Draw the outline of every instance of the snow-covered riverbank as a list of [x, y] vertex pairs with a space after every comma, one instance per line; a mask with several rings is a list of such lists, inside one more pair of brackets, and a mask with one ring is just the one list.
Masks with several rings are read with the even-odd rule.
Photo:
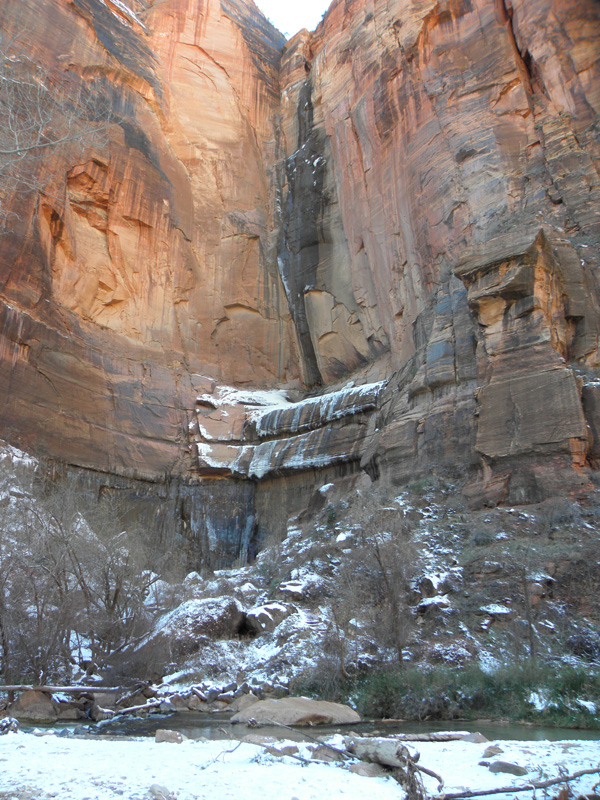
[[[36, 736], [27, 732], [0, 736], [0, 798], [6, 800], [46, 800], [53, 797], [72, 800], [96, 800], [162, 798], [173, 800], [331, 800], [399, 799], [405, 796], [400, 786], [390, 778], [367, 778], [355, 774], [337, 764], [313, 763], [306, 765], [290, 757], [278, 757], [251, 743], [186, 741], [181, 744], [157, 744], [150, 740], [110, 740], [65, 738], [55, 735]], [[600, 761], [600, 741], [470, 743], [453, 741], [445, 743], [420, 743], [416, 745], [421, 754], [420, 764], [444, 776], [446, 793], [464, 788], [490, 789], [558, 776], [562, 768], [568, 773], [597, 766]], [[492, 773], [487, 765], [499, 760], [527, 769], [526, 777], [516, 777], [504, 772]], [[591, 792], [599, 776], [585, 776], [574, 785], [576, 794]], [[492, 743], [503, 751], [485, 759], [484, 755]], [[437, 793], [437, 782], [426, 777], [426, 788], [433, 794]], [[300, 757], [311, 758], [308, 747], [300, 745]], [[497, 795], [498, 800], [508, 800], [510, 795]]]

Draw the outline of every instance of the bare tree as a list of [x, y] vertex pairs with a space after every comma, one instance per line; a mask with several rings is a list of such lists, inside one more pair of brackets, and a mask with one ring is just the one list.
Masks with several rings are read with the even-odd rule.
[[11, 208], [11, 199], [20, 192], [43, 191], [48, 184], [48, 176], [44, 175], [43, 164], [50, 150], [56, 152], [62, 149], [87, 147], [104, 134], [111, 122], [106, 102], [100, 96], [94, 83], [85, 83], [77, 76], [59, 72], [49, 74], [26, 55], [21, 39], [3, 40], [0, 36], [0, 232], [7, 230], [16, 215]]
[[6, 684], [27, 678], [38, 684], [54, 680], [69, 680], [75, 653], [78, 649], [85, 660], [99, 664], [146, 632], [150, 620], [144, 606], [144, 598], [155, 576], [149, 570], [141, 532], [133, 527], [121, 529], [122, 515], [114, 506], [82, 510], [82, 497], [67, 480], [50, 489], [16, 481], [13, 475], [3, 481], [0, 474], [0, 675]]
[[348, 663], [352, 647], [354, 619], [367, 620], [372, 637], [383, 647], [392, 649], [399, 664], [403, 663], [405, 649], [414, 629], [414, 617], [409, 601], [413, 580], [418, 570], [418, 555], [411, 538], [411, 532], [399, 509], [386, 507], [380, 496], [374, 496], [354, 515], [346, 521], [353, 530], [351, 552], [346, 554], [336, 578], [338, 591], [331, 604], [333, 628], [330, 632], [331, 646], [338, 658], [342, 677], [348, 677]]

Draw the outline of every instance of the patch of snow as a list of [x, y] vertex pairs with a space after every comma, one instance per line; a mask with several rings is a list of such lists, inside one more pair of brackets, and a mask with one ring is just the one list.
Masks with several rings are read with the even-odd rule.
[[302, 581], [292, 580], [280, 584], [280, 590], [286, 593], [300, 597], [304, 596], [303, 595], [304, 589], [304, 585]]
[[338, 543], [342, 543], [346, 541], [351, 538], [352, 538], [353, 534], [354, 533], [350, 531], [346, 531], [341, 533], [336, 537], [336, 542]]
[[498, 617], [507, 617], [513, 613], [511, 609], [505, 606], [498, 604], [491, 604], [481, 607], [480, 611], [491, 616]]
[[451, 604], [449, 598], [445, 595], [438, 595], [428, 598], [424, 598], [419, 604], [419, 609], [425, 609], [431, 606], [437, 607], [441, 609], [445, 609], [449, 608]]
[[502, 666], [501, 662], [490, 653], [485, 651], [481, 651], [478, 657], [479, 664], [482, 670], [489, 675], [494, 674]]
[[582, 699], [577, 699], [576, 702], [578, 705], [588, 711], [590, 714], [595, 715], [597, 712], [597, 707], [596, 703], [590, 701], [586, 701]]
[[529, 696], [528, 703], [534, 707], [535, 711], [539, 712], [543, 712], [548, 706], [548, 698], [544, 693], [540, 692], [532, 691]]
[[100, 0], [101, 3], [118, 19], [121, 24], [130, 26], [134, 23], [140, 26], [145, 31], [146, 27], [132, 10], [121, 0]]
[[[355, 775], [340, 765], [315, 762], [305, 765], [286, 757], [278, 758], [249, 743], [186, 741], [179, 745], [158, 744], [148, 739], [114, 741], [68, 738], [17, 733], [1, 737], [0, 748], [2, 759], [2, 789], [9, 794], [24, 791], [29, 795], [43, 797], [67, 797], [71, 800], [139, 800], [153, 794], [158, 797], [156, 786], [162, 786], [170, 796], [183, 800], [252, 800], [260, 794], [261, 800], [322, 800], [362, 800], [366, 797], [375, 797], [379, 800], [397, 800], [404, 794], [392, 778], [366, 778]], [[488, 743], [475, 744], [463, 741], [419, 743], [416, 748], [420, 754], [419, 764], [442, 775], [447, 793], [470, 789], [493, 790], [503, 786], [522, 786], [523, 778], [491, 773], [481, 762]], [[559, 766], [569, 773], [597, 766], [599, 744], [595, 741], [551, 742], [524, 742], [502, 741], [502, 759], [526, 767], [532, 779], [541, 774], [558, 778]], [[591, 793], [598, 777], [589, 774], [572, 785], [577, 795]], [[430, 796], [438, 792], [437, 780], [424, 775], [425, 789]], [[344, 747], [344, 740], [338, 735], [327, 740], [332, 746]], [[500, 800], [510, 800], [512, 793], [494, 795]], [[301, 744], [301, 752], [308, 757], [308, 748]]]

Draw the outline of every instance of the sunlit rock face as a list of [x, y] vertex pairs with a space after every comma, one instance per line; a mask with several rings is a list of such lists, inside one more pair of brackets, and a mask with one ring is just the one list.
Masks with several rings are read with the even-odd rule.
[[315, 33], [301, 32], [286, 44], [249, 0], [60, 0], [10, 0], [0, 7], [0, 27], [23, 33], [34, 57], [74, 83], [84, 80], [112, 111], [105, 138], [48, 156], [43, 168], [53, 176], [45, 191], [13, 198], [18, 220], [0, 244], [2, 278], [0, 406], [7, 438], [80, 466], [156, 479], [168, 472], [202, 481], [251, 481], [273, 493], [324, 474], [359, 471], [400, 484], [435, 468], [468, 477], [467, 495], [474, 504], [537, 500], [557, 491], [585, 491], [591, 467], [600, 464], [600, 392], [587, 374], [599, 367], [600, 142], [598, 137], [600, 6], [589, 0], [336, 0]]
[[50, 153], [40, 169], [53, 177], [43, 193], [14, 198], [20, 217], [1, 247], [3, 337], [2, 414], [6, 428], [27, 447], [45, 450], [80, 465], [147, 476], [187, 470], [186, 424], [198, 390], [196, 375], [207, 375], [236, 384], [271, 385], [297, 382], [300, 373], [288, 307], [276, 260], [279, 224], [275, 171], [277, 159], [278, 71], [283, 39], [247, 0], [170, 0], [166, 2], [129, 2], [20, 0], [1, 5], [0, 28], [23, 37], [24, 48], [46, 66], [49, 75], [84, 81], [109, 111], [109, 127], [88, 146], [77, 141], [68, 152]]

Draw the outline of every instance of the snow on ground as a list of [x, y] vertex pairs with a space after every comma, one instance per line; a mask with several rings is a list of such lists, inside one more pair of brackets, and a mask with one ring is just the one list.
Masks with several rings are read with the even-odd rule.
[[[256, 745], [225, 742], [185, 742], [181, 744], [156, 744], [152, 741], [99, 741], [68, 739], [55, 736], [36, 737], [30, 734], [8, 734], [0, 739], [0, 792], [29, 789], [34, 791], [35, 800], [46, 800], [52, 796], [72, 800], [111, 800], [118, 797], [127, 800], [141, 800], [148, 797], [166, 797], [181, 800], [291, 800], [337, 800], [362, 800], [369, 796], [384, 800], [397, 800], [401, 794], [396, 783], [388, 779], [371, 779], [358, 776], [332, 765], [316, 763], [306, 767], [290, 758], [278, 759]], [[166, 787], [167, 793], [160, 793], [157, 787]]]
[[[312, 763], [305, 765], [288, 757], [280, 758], [266, 753], [261, 747], [247, 743], [186, 741], [182, 744], [156, 744], [151, 740], [108, 740], [65, 738], [54, 735], [38, 736], [25, 732], [0, 737], [0, 798], [34, 797], [39, 800], [55, 797], [77, 800], [110, 800], [117, 797], [126, 800], [141, 800], [152, 797], [182, 800], [310, 800], [363, 800], [370, 797], [380, 800], [398, 800], [404, 796], [398, 784], [390, 778], [367, 778], [356, 775], [335, 764]], [[531, 742], [499, 741], [500, 753], [484, 760], [484, 754], [490, 743], [455, 742], [418, 744], [420, 764], [441, 774], [445, 781], [445, 793], [465, 789], [490, 789], [507, 786], [520, 786], [528, 781], [557, 777], [562, 767], [569, 775], [578, 770], [596, 767], [600, 761], [600, 741]], [[486, 765], [499, 759], [528, 769], [527, 777], [518, 778], [506, 773], [493, 774]], [[575, 784], [576, 793], [590, 793], [599, 776], [585, 776]], [[438, 792], [437, 781], [425, 777], [425, 787], [432, 795]], [[307, 748], [301, 745], [300, 756], [309, 757]], [[509, 800], [510, 795], [497, 795], [498, 800]]]
[[[415, 745], [421, 754], [419, 764], [428, 767], [442, 776], [445, 782], [444, 792], [449, 793], [469, 789], [485, 790], [511, 786], [522, 786], [529, 781], [540, 781], [560, 777], [560, 772], [563, 767], [568, 775], [580, 770], [596, 768], [600, 765], [600, 741], [579, 740], [554, 742], [542, 741], [536, 742], [498, 741], [494, 743], [503, 751], [485, 759], [484, 754], [491, 742], [474, 744], [457, 741], [442, 743], [420, 743]], [[528, 769], [527, 776], [518, 777], [502, 772], [493, 774], [488, 767], [499, 760]], [[578, 794], [590, 793], [600, 776], [584, 776], [575, 786]], [[430, 794], [437, 794], [437, 781], [426, 776], [423, 784]], [[561, 787], [547, 789], [550, 797], [556, 796]], [[497, 800], [508, 800], [512, 795], [493, 795]], [[521, 797], [530, 798], [525, 792]]]

